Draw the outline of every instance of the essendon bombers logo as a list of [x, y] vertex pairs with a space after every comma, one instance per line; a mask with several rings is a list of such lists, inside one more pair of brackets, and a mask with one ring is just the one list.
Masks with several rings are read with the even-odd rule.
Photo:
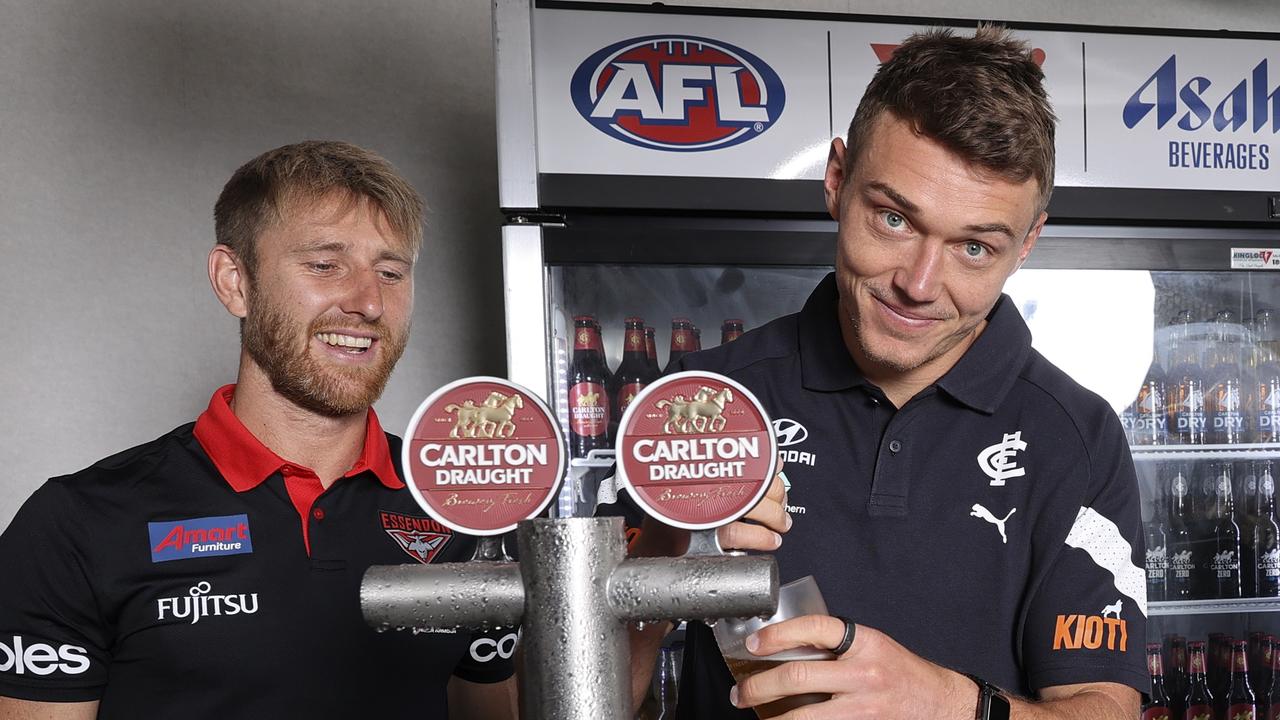
[[429, 518], [416, 517], [383, 511], [379, 513], [383, 529], [408, 556], [425, 565], [431, 563], [453, 537], [452, 530]]
[[679, 35], [656, 35], [625, 40], [604, 48], [590, 56], [575, 70], [570, 83], [571, 98], [582, 117], [602, 132], [635, 146], [668, 151], [706, 151], [743, 143], [763, 133], [779, 119], [785, 102], [785, 91], [779, 75], [761, 59], [743, 49], [713, 39]]

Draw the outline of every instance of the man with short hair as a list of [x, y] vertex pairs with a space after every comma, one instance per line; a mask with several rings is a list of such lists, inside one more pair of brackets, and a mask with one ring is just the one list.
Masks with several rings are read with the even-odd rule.
[[1105, 401], [1073, 382], [1031, 348], [1029, 331], [1002, 286], [1028, 257], [1044, 225], [1054, 177], [1054, 117], [1029, 49], [998, 28], [980, 27], [972, 38], [937, 30], [908, 38], [872, 79], [850, 127], [848, 144], [833, 139], [824, 184], [828, 211], [839, 222], [836, 271], [819, 285], [802, 309], [718, 348], [684, 358], [681, 369], [722, 371], [754, 391], [777, 421], [795, 429], [797, 457], [786, 466], [793, 526], [777, 555], [783, 581], [815, 574], [832, 614], [795, 619], [765, 628], [747, 642], [757, 656], [809, 645], [838, 651], [835, 661], [787, 662], [733, 684], [706, 627], [690, 623], [680, 714], [703, 719], [753, 717], [749, 708], [808, 693], [829, 694], [830, 700], [803, 708], [803, 718], [1133, 718], [1147, 681], [1144, 660], [1146, 598], [1137, 481], [1119, 420]]
[[413, 267], [422, 239], [422, 202], [411, 186], [381, 157], [344, 142], [306, 142], [271, 150], [239, 168], [224, 188], [215, 208], [216, 245], [208, 257], [208, 275], [218, 299], [242, 324], [238, 382], [218, 389], [196, 422], [45, 485], [24, 505], [0, 539], [0, 718], [337, 718], [406, 716], [498, 719], [515, 716], [512, 656], [516, 632], [378, 632], [364, 624], [359, 604], [360, 579], [369, 565], [468, 561], [476, 543], [427, 518], [405, 490], [400, 464], [400, 439], [383, 431], [373, 408], [407, 342], [413, 299]]

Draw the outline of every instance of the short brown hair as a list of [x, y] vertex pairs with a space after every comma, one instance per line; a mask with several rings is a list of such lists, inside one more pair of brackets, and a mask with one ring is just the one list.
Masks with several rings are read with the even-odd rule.
[[346, 193], [354, 201], [365, 199], [374, 203], [383, 213], [392, 230], [405, 239], [415, 255], [422, 242], [423, 202], [413, 187], [381, 156], [349, 143], [337, 141], [305, 141], [267, 151], [237, 169], [221, 192], [214, 209], [216, 242], [231, 248], [245, 265], [246, 272], [252, 277], [256, 269], [256, 240], [269, 223], [280, 220], [286, 210], [301, 203], [313, 202], [335, 191]]
[[887, 111], [967, 160], [1016, 183], [1035, 178], [1040, 188], [1041, 211], [1047, 206], [1053, 188], [1055, 117], [1043, 85], [1044, 74], [1032, 57], [1031, 49], [1000, 26], [979, 25], [973, 37], [957, 37], [946, 27], [913, 34], [880, 66], [863, 95], [849, 129], [847, 163], [856, 162], [878, 119]]

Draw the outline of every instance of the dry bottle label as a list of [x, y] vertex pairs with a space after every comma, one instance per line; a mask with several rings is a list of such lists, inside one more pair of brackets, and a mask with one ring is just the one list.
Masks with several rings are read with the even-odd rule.
[[1257, 414], [1255, 418], [1255, 428], [1259, 434], [1273, 435], [1280, 431], [1280, 380], [1272, 382], [1263, 383], [1258, 386], [1255, 398]]
[[456, 531], [474, 535], [494, 535], [513, 530], [519, 521], [538, 516], [554, 497], [566, 464], [562, 434], [550, 410], [525, 388], [499, 378], [467, 378], [442, 387], [420, 405], [407, 429], [401, 458], [412, 496], [432, 518]]
[[593, 382], [581, 382], [573, 385], [569, 392], [569, 419], [571, 430], [577, 435], [587, 437], [600, 437], [606, 433], [609, 421], [609, 409], [605, 389], [602, 384]]
[[1168, 428], [1168, 420], [1165, 412], [1166, 408], [1164, 394], [1162, 388], [1154, 383], [1145, 383], [1140, 390], [1138, 397], [1128, 411], [1121, 416], [1122, 424], [1135, 438], [1147, 438], [1149, 442], [1157, 439], [1162, 442]]
[[1203, 390], [1199, 383], [1193, 381], [1183, 383], [1178, 389], [1176, 406], [1174, 412], [1175, 430], [1180, 433], [1204, 432], [1206, 428], [1207, 422], [1205, 411]]
[[1240, 390], [1238, 383], [1233, 381], [1221, 383], [1215, 387], [1209, 398], [1209, 405], [1206, 409], [1208, 413], [1212, 415], [1212, 427], [1215, 432], [1235, 435], [1242, 431], [1244, 423], [1244, 418], [1241, 407]]
[[628, 409], [618, 432], [619, 477], [645, 511], [668, 524], [689, 529], [708, 529], [733, 521], [750, 510], [762, 497], [776, 468], [777, 446], [770, 419], [758, 400], [746, 388], [724, 376], [703, 372], [683, 372], [667, 376], [646, 387]]

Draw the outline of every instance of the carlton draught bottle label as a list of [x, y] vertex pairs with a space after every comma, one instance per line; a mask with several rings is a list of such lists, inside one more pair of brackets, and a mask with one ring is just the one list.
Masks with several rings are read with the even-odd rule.
[[724, 376], [702, 372], [682, 372], [666, 377], [648, 386], [631, 404], [621, 423], [618, 442], [619, 472], [623, 483], [646, 512], [669, 524], [693, 530], [718, 527], [746, 514], [762, 498], [777, 467], [777, 447], [770, 420], [760, 403], [746, 388]]
[[1255, 720], [1256, 716], [1256, 707], [1251, 704], [1236, 704], [1229, 707], [1226, 717], [1227, 720]]
[[513, 530], [518, 522], [539, 515], [555, 495], [566, 464], [563, 438], [550, 410], [536, 397], [520, 386], [498, 378], [483, 377], [462, 379], [436, 391], [418, 408], [406, 431], [402, 459], [411, 494], [431, 517], [456, 531], [474, 535], [494, 535]]
[[625, 413], [625, 411], [646, 386], [644, 383], [629, 383], [620, 387], [618, 394], [618, 404], [620, 413]]
[[1201, 704], [1189, 706], [1184, 713], [1185, 720], [1213, 720], [1213, 711], [1210, 706]]
[[571, 387], [569, 393], [569, 422], [574, 433], [586, 437], [599, 437], [606, 433], [609, 421], [609, 405], [604, 384], [593, 382], [578, 382]]

